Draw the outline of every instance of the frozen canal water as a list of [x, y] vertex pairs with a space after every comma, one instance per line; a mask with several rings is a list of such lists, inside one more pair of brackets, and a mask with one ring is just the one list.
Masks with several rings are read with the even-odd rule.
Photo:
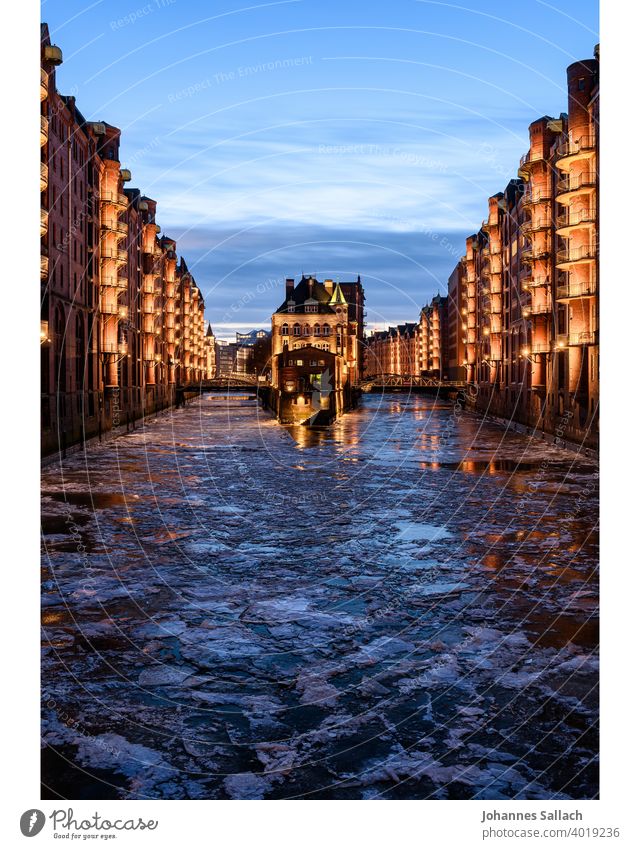
[[251, 401], [210, 396], [134, 432], [45, 468], [43, 476], [43, 795], [47, 798], [590, 798], [597, 795], [597, 470], [592, 461], [509, 432], [427, 396], [372, 395], [325, 433], [284, 429]]

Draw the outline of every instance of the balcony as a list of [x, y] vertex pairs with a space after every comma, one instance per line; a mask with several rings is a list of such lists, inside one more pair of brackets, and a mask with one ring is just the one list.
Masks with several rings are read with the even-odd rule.
[[120, 264], [126, 263], [128, 259], [128, 255], [126, 250], [107, 247], [101, 250], [101, 259], [104, 261], [108, 261], [113, 260]]
[[129, 203], [126, 194], [108, 192], [101, 193], [100, 200], [102, 204], [110, 204], [120, 208], [127, 208]]
[[47, 117], [41, 114], [40, 119], [40, 142], [41, 146], [45, 145], [48, 139], [49, 131], [49, 125]]
[[536, 162], [544, 161], [545, 158], [543, 150], [531, 150], [520, 158], [520, 169], [526, 172]]
[[40, 95], [40, 100], [43, 101], [48, 98], [48, 75], [45, 69], [41, 69]]
[[571, 198], [577, 194], [588, 192], [595, 190], [596, 184], [596, 173], [587, 172], [578, 175], [570, 174], [559, 180], [557, 186], [557, 193], [556, 200], [560, 203], [568, 203]]
[[40, 191], [42, 192], [46, 190], [48, 186], [48, 166], [45, 162], [41, 162], [40, 173]]
[[527, 234], [544, 230], [549, 229], [551, 225], [549, 218], [539, 218], [537, 219], [533, 219], [523, 222], [520, 227], [520, 231], [522, 235], [527, 235]]
[[45, 236], [48, 230], [48, 210], [44, 209], [40, 209], [40, 233], [41, 237]]
[[550, 278], [544, 277], [533, 277], [527, 281], [528, 288], [535, 288], [547, 286], [551, 286], [551, 282]]
[[49, 45], [44, 48], [43, 54], [45, 60], [51, 63], [52, 65], [57, 66], [61, 64], [63, 60], [63, 56], [62, 51], [58, 46], [54, 45]]
[[556, 230], [560, 236], [577, 229], [590, 225], [595, 224], [595, 211], [590, 209], [583, 209], [573, 212], [566, 210], [557, 216], [556, 223]]
[[556, 162], [559, 169], [567, 169], [571, 163], [590, 156], [595, 152], [596, 143], [596, 139], [595, 135], [586, 135], [576, 140], [567, 140], [559, 144], [556, 150]]
[[534, 316], [541, 315], [547, 315], [553, 313], [553, 306], [551, 301], [541, 302], [542, 303], [533, 304], [526, 308], [529, 314]]
[[537, 354], [542, 353], [549, 353], [551, 349], [550, 341], [545, 341], [543, 342], [538, 342], [531, 345], [531, 353]]
[[103, 299], [101, 302], [100, 309], [101, 314], [108, 316], [114, 316], [119, 315], [119, 308], [118, 304], [111, 301], [107, 301]]
[[550, 253], [549, 249], [545, 248], [540, 249], [528, 248], [521, 249], [520, 257], [522, 262], [529, 264], [539, 260], [543, 260], [549, 258]]
[[49, 267], [49, 257], [41, 255], [41, 279], [45, 279], [48, 277]]
[[579, 282], [570, 282], [566, 284], [559, 284], [557, 288], [557, 300], [568, 300], [576, 298], [584, 298], [596, 296], [597, 285], [595, 281], [581, 281]]
[[551, 190], [547, 188], [538, 188], [532, 189], [531, 187], [527, 186], [521, 200], [521, 204], [524, 206], [528, 206], [539, 203], [544, 203], [551, 200]]
[[41, 344], [48, 344], [51, 340], [49, 334], [49, 324], [47, 320], [41, 320], [40, 323], [41, 327], [40, 332], [40, 340]]
[[124, 236], [128, 235], [128, 225], [126, 222], [122, 222], [116, 219], [103, 219], [101, 222], [101, 229], [104, 231], [117, 233], [121, 236]]
[[558, 267], [589, 262], [596, 259], [597, 250], [595, 245], [583, 245], [579, 247], [563, 249], [557, 252], [557, 263]]
[[596, 343], [596, 335], [595, 331], [583, 331], [560, 335], [556, 338], [555, 345], [556, 349], [562, 349], [568, 347], [574, 347], [586, 345], [592, 345]]
[[127, 277], [122, 277], [112, 274], [101, 275], [100, 283], [101, 287], [110, 288], [115, 288], [123, 290], [128, 289], [128, 281]]
[[126, 344], [121, 342], [120, 343], [106, 342], [102, 344], [102, 353], [107, 354], [126, 354]]

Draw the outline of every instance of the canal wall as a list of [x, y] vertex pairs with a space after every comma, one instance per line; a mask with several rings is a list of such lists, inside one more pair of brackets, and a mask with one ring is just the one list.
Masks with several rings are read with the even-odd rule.
[[88, 445], [98, 443], [127, 433], [136, 429], [138, 423], [144, 424], [144, 419], [175, 409], [200, 396], [199, 392], [194, 391], [178, 392], [174, 390], [167, 396], [154, 396], [149, 393], [144, 406], [137, 404], [124, 406], [117, 392], [106, 392], [102, 410], [94, 417], [84, 418], [80, 415], [65, 429], [58, 432], [53, 429], [41, 432], [41, 458], [43, 463], [51, 462], [60, 456], [64, 457], [79, 450]]
[[462, 395], [465, 408], [486, 415], [489, 419], [517, 432], [529, 434], [553, 444], [577, 450], [590, 456], [598, 456], [599, 435], [595, 425], [592, 421], [585, 422], [576, 408], [566, 407], [560, 398], [557, 405], [553, 407], [551, 398], [535, 395], [532, 399], [527, 396], [531, 393], [519, 391], [510, 394], [508, 390], [496, 391], [470, 384]]

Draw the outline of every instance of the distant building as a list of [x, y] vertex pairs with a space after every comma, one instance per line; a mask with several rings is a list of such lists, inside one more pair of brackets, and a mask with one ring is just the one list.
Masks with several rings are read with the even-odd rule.
[[216, 355], [216, 376], [223, 377], [229, 376], [237, 372], [237, 355], [238, 347], [235, 343], [231, 343], [225, 340], [220, 340], [215, 343]]
[[269, 336], [269, 331], [262, 329], [254, 329], [244, 333], [236, 332], [236, 342], [238, 345], [253, 346], [258, 340], [263, 339]]
[[371, 334], [366, 341], [366, 375], [370, 377], [386, 375], [409, 377], [430, 377], [440, 380], [448, 380], [448, 363], [445, 353], [448, 349], [448, 297], [437, 295], [422, 309], [417, 323], [407, 323]]
[[214, 334], [210, 322], [208, 326], [204, 341], [205, 359], [205, 379], [214, 379], [217, 375], [217, 371], [216, 338]]
[[263, 374], [266, 357], [261, 353], [265, 343], [268, 347], [271, 332], [263, 329], [255, 329], [245, 333], [236, 332], [236, 342], [222, 340], [215, 342], [216, 358], [216, 376], [245, 375], [253, 376], [258, 373]]
[[466, 377], [466, 370], [462, 363], [465, 358], [465, 344], [463, 340], [466, 335], [468, 318], [467, 319], [468, 310], [466, 304], [466, 285], [463, 277], [461, 265], [457, 264], [449, 278], [448, 285], [447, 319], [448, 323], [448, 342], [446, 353], [449, 379], [455, 381], [464, 381]]
[[327, 279], [322, 282], [311, 276], [303, 276], [296, 286], [294, 278], [288, 278], [285, 283], [285, 300], [272, 316], [271, 382], [278, 396], [278, 415], [281, 420], [306, 421], [313, 417], [321, 397], [326, 419], [339, 415], [353, 404], [354, 389], [363, 372], [364, 308], [364, 291], [360, 278], [353, 282], [343, 283]]

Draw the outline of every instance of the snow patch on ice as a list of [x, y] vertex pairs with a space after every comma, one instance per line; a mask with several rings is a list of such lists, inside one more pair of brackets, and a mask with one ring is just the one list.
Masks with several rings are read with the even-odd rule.
[[432, 542], [447, 538], [451, 538], [452, 534], [444, 527], [410, 521], [396, 521], [396, 527], [400, 529], [398, 536], [400, 540], [410, 542], [424, 540]]

